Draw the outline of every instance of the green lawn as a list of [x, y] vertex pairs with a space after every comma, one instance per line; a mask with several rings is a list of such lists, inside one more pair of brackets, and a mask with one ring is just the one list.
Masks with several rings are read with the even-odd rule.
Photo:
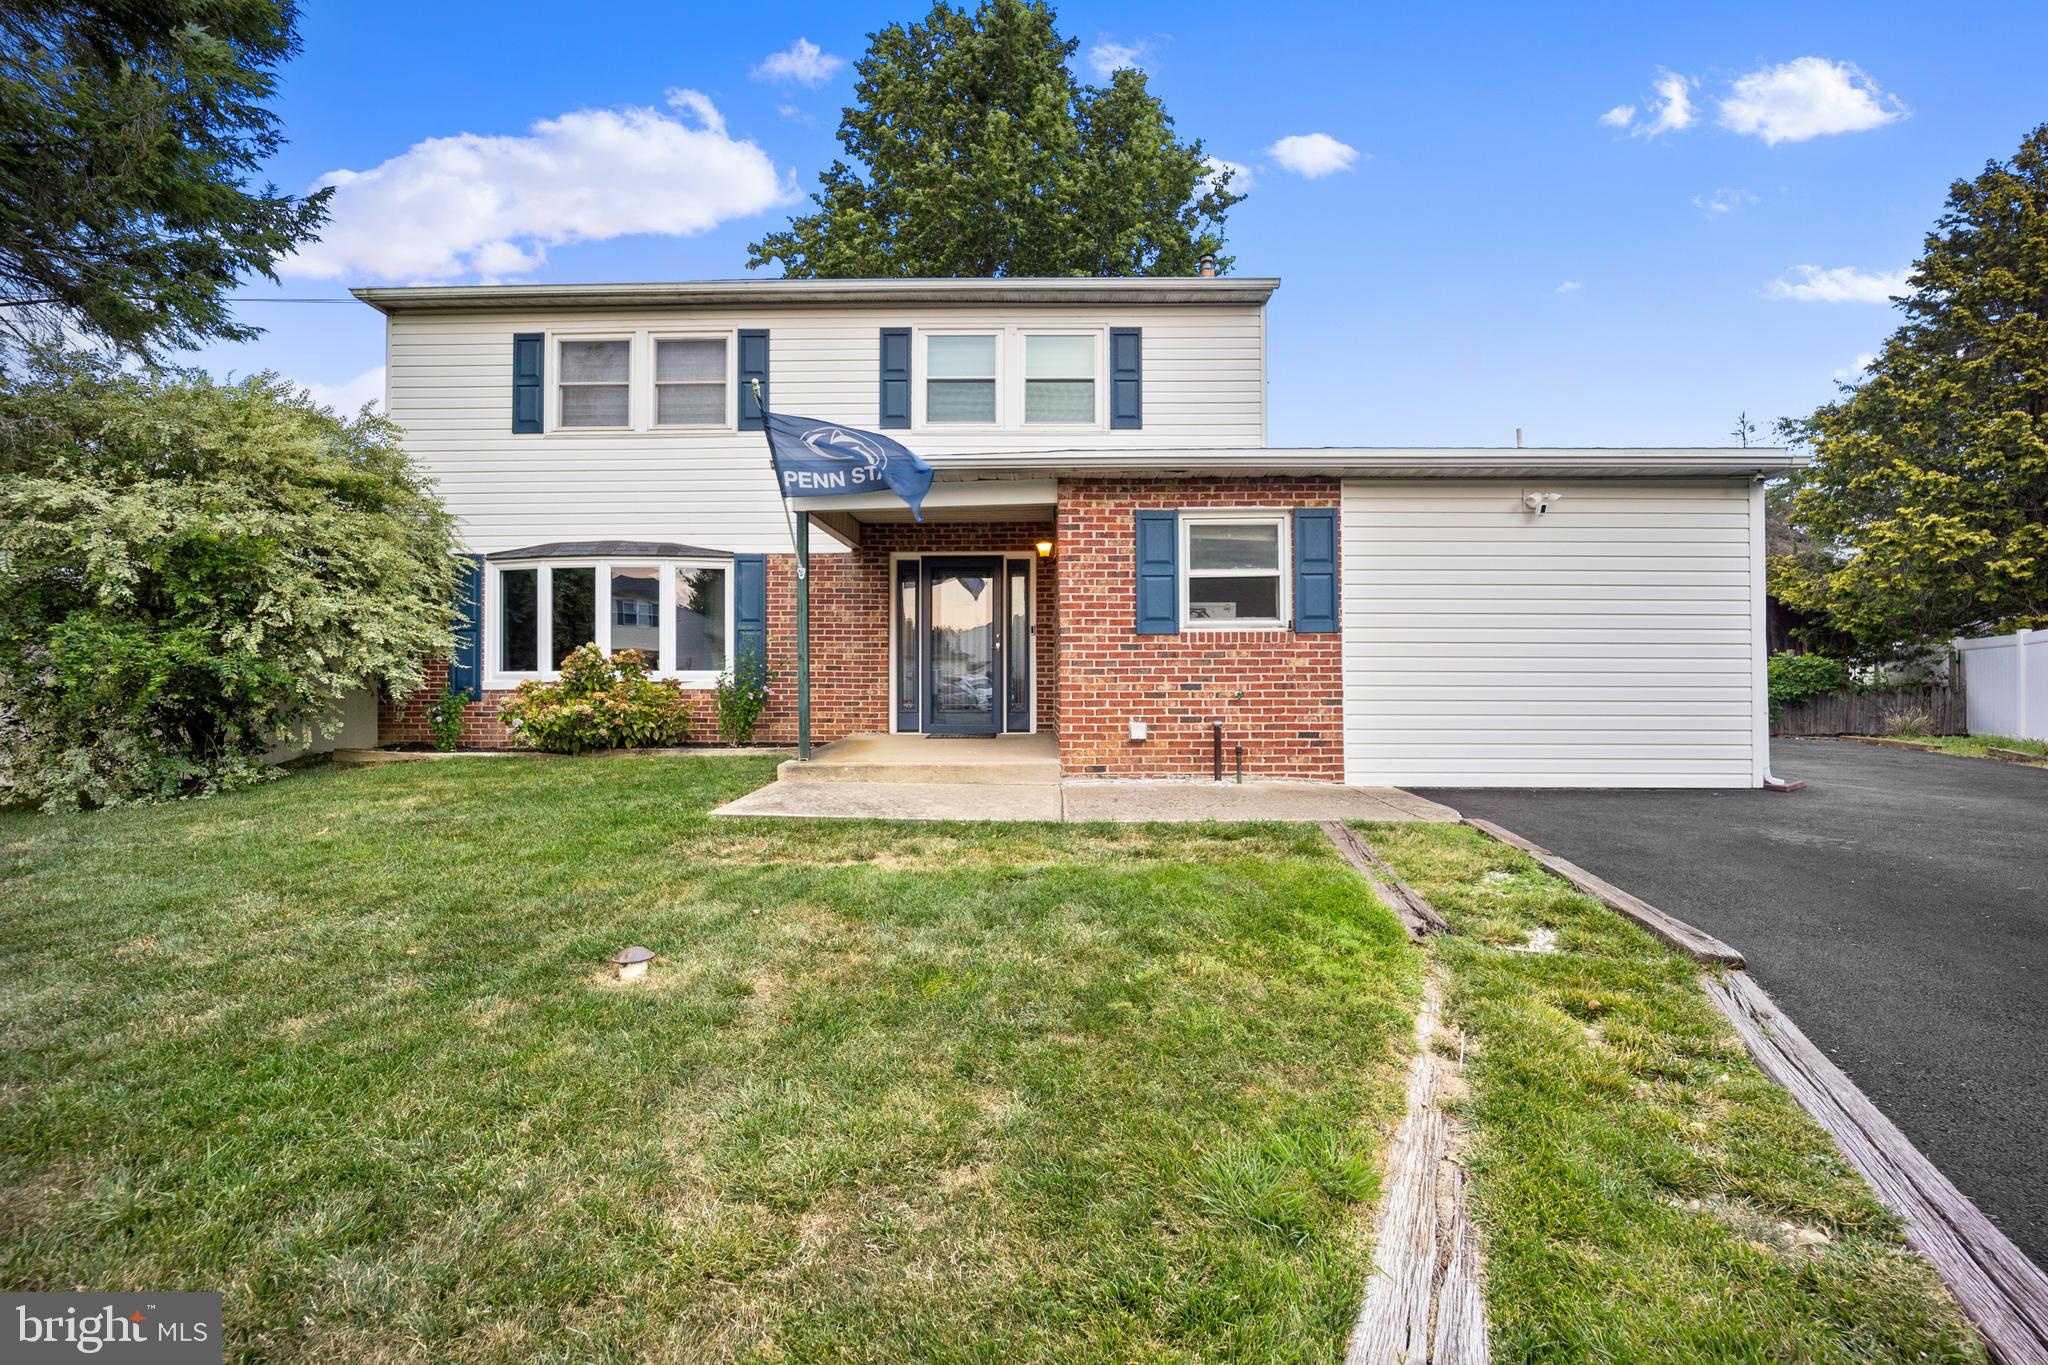
[[[716, 822], [705, 811], [771, 776], [772, 759], [506, 759], [307, 771], [269, 788], [203, 803], [60, 818], [0, 813], [0, 1282], [9, 1288], [222, 1289], [229, 1358], [267, 1360], [1336, 1359], [1364, 1281], [1377, 1150], [1399, 1109], [1399, 1073], [1421, 960], [1312, 827], [1123, 829]], [[626, 989], [596, 970], [603, 953], [636, 941], [664, 955], [650, 984]], [[1868, 1213], [1828, 1176], [1831, 1204]]]
[[2028, 753], [2048, 759], [2048, 743], [2040, 740], [1990, 735], [1928, 737], [1924, 742], [1939, 746], [1944, 752], [1962, 756], [1987, 757], [1987, 748], [1996, 747]]
[[[1372, 843], [1443, 913], [1458, 935], [1435, 940], [1449, 1020], [1465, 1031], [1473, 1200], [1486, 1247], [1489, 1313], [1496, 1361], [1912, 1361], [1981, 1359], [1972, 1334], [1928, 1265], [1903, 1247], [1896, 1221], [1839, 1158], [1822, 1131], [1756, 1069], [1698, 984], [1698, 966], [1543, 871], [1525, 856], [1462, 826], [1370, 826]], [[1556, 952], [1517, 952], [1539, 929], [1554, 933]]]

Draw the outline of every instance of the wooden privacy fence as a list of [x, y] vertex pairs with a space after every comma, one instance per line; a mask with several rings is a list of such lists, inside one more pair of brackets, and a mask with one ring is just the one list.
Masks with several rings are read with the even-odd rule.
[[1959, 686], [1940, 686], [1905, 692], [1839, 692], [1786, 706], [1779, 720], [1772, 727], [1772, 734], [1783, 736], [1883, 735], [1897, 720], [1910, 715], [1923, 721], [1926, 733], [1937, 735], [1969, 734], [1965, 689]]

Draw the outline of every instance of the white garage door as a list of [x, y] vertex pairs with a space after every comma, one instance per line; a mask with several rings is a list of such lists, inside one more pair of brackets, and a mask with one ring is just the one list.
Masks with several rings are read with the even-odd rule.
[[[1761, 491], [1746, 480], [1448, 481], [1348, 480], [1342, 493], [1343, 619], [1347, 781], [1360, 785], [1641, 787], [1747, 787], [1761, 784], [1767, 758], [1763, 669]], [[1524, 490], [1560, 494], [1541, 518], [1524, 508]]]

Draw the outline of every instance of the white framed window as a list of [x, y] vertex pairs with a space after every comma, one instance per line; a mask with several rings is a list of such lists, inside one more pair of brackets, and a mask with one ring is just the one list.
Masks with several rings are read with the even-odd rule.
[[1041, 332], [1023, 334], [1023, 422], [1027, 425], [1093, 426], [1099, 424], [1097, 403], [1100, 338], [1098, 332], [1060, 333]]
[[987, 327], [976, 329], [919, 329], [913, 349], [914, 387], [913, 428], [934, 430], [981, 428], [1005, 430], [1051, 427], [1089, 430], [1106, 428], [1108, 327]]
[[556, 377], [556, 425], [565, 429], [627, 429], [633, 425], [632, 402], [633, 339], [629, 336], [563, 338], [557, 340], [554, 370]]
[[653, 425], [657, 427], [700, 427], [729, 428], [735, 424], [729, 408], [734, 390], [729, 380], [730, 345], [727, 336], [658, 336], [653, 337]]
[[1180, 513], [1179, 577], [1181, 626], [1185, 630], [1216, 629], [1278, 629], [1287, 626], [1289, 605], [1289, 517], [1285, 511], [1249, 510], [1240, 511], [1205, 510]]
[[1001, 335], [992, 333], [930, 333], [925, 336], [924, 403], [925, 422], [930, 425], [998, 425], [1000, 412], [999, 391]]
[[547, 334], [546, 431], [550, 433], [678, 437], [692, 433], [719, 434], [737, 430], [736, 333], [727, 331], [694, 332], [656, 326], [626, 330], [557, 331]]
[[731, 662], [734, 578], [730, 561], [637, 558], [513, 560], [492, 564], [486, 578], [485, 625], [486, 689], [502, 691], [528, 679], [558, 679], [560, 662], [579, 645], [594, 642], [608, 654], [630, 647], [645, 653], [653, 676], [677, 679], [689, 687], [710, 687]]

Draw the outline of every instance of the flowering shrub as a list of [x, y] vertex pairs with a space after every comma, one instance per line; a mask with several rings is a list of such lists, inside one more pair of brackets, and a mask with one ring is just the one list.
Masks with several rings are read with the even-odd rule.
[[733, 669], [721, 673], [715, 685], [720, 733], [729, 744], [739, 745], [750, 742], [769, 697], [770, 672], [760, 650], [740, 649]]
[[562, 662], [559, 682], [524, 681], [501, 705], [499, 714], [520, 746], [571, 754], [605, 748], [670, 746], [687, 741], [691, 728], [687, 701], [677, 681], [648, 679], [645, 655], [629, 648], [606, 658], [594, 643], [578, 647]]

